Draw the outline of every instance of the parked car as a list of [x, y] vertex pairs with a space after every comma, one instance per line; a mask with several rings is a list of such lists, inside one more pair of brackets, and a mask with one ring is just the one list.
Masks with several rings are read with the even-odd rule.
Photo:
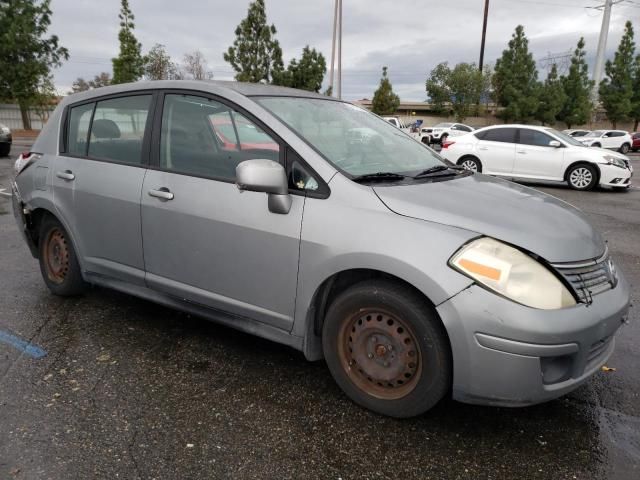
[[467, 134], [475, 130], [471, 127], [460, 123], [439, 123], [433, 127], [430, 138], [432, 144], [442, 144], [450, 137], [455, 137]]
[[[184, 80], [115, 85], [67, 96], [58, 105], [30, 151], [17, 158], [12, 186], [15, 218], [51, 292], [65, 297], [82, 293], [89, 284], [101, 285], [195, 314], [303, 351], [308, 360], [325, 359], [334, 379], [352, 400], [378, 413], [405, 418], [425, 412], [446, 395], [465, 402], [493, 405], [522, 406], [546, 401], [571, 391], [597, 373], [614, 350], [614, 335], [627, 316], [630, 290], [623, 274], [617, 270], [605, 243], [579, 210], [553, 197], [522, 186], [451, 166], [432, 150], [397, 132], [397, 128], [358, 106], [309, 92], [256, 84]], [[270, 139], [257, 142], [274, 148], [243, 148], [242, 132], [227, 131], [222, 142], [210, 117], [221, 116], [252, 125]]]
[[637, 152], [640, 148], [640, 132], [637, 132], [632, 135], [632, 144], [631, 148], [633, 152]]
[[11, 130], [6, 126], [0, 123], [0, 157], [4, 157], [9, 155], [11, 150], [12, 142], [12, 135]]
[[602, 149], [588, 149], [576, 139], [551, 128], [523, 125], [502, 125], [479, 129], [472, 134], [446, 142], [441, 153], [447, 159], [470, 170], [503, 177], [567, 182], [570, 187], [579, 190], [590, 190], [599, 185], [627, 191], [631, 185], [633, 170], [628, 158], [621, 154]]
[[575, 130], [568, 129], [570, 130], [563, 130], [563, 133], [573, 137], [583, 137], [591, 132], [590, 130], [574, 129]]
[[583, 145], [591, 147], [597, 147], [616, 150], [624, 154], [628, 153], [631, 147], [632, 141], [631, 135], [628, 132], [619, 130], [595, 130], [578, 139]]
[[391, 124], [407, 133], [409, 133], [410, 130], [410, 126], [405, 123], [400, 117], [396, 116], [383, 116], [382, 118]]

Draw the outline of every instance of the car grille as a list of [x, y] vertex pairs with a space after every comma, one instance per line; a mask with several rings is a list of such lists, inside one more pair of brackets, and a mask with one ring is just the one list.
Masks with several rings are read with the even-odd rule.
[[609, 290], [613, 288], [617, 281], [615, 269], [607, 251], [603, 256], [598, 259], [594, 260], [577, 263], [554, 264], [555, 269], [569, 282], [581, 303], [591, 303], [594, 296]]

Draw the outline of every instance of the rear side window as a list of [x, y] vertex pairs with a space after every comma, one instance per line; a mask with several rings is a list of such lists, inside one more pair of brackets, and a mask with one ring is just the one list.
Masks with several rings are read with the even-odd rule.
[[625, 132], [618, 131], [614, 131], [612, 132], [608, 132], [608, 136], [611, 137], [621, 137], [625, 135]]
[[485, 141], [501, 142], [506, 143], [515, 143], [516, 129], [514, 128], [496, 128], [485, 131], [481, 139]]
[[92, 158], [108, 160], [130, 164], [142, 164], [142, 146], [148, 114], [152, 95], [139, 95], [105, 100], [97, 102], [92, 124], [89, 143], [88, 156]]
[[257, 125], [231, 108], [217, 101], [202, 97], [187, 95], [167, 94], [164, 101], [160, 146], [160, 168], [182, 173], [228, 180], [235, 180], [235, 168], [241, 161], [252, 159], [270, 159], [278, 162], [280, 155], [280, 145]]
[[69, 119], [66, 142], [67, 151], [70, 155], [85, 156], [87, 151], [88, 136], [91, 118], [95, 104], [93, 103], [72, 107], [69, 112]]
[[554, 139], [542, 132], [536, 130], [526, 129], [520, 129], [519, 143], [526, 145], [539, 146], [543, 146], [548, 147], [550, 142]]

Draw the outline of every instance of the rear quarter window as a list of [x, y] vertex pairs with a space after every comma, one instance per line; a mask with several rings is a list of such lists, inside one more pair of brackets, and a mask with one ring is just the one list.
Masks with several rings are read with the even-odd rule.
[[88, 137], [91, 119], [95, 103], [91, 103], [70, 108], [68, 125], [66, 139], [66, 150], [68, 154], [76, 156], [85, 156], [87, 152], [87, 147]]

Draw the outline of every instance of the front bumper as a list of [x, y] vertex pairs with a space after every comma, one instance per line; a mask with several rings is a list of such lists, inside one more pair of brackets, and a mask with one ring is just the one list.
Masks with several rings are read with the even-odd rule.
[[617, 287], [595, 296], [591, 305], [579, 304], [574, 307], [558, 310], [539, 310], [523, 306], [496, 295], [476, 285], [471, 286], [436, 308], [447, 330], [451, 343], [454, 365], [453, 398], [466, 403], [502, 406], [526, 406], [554, 399], [575, 389], [599, 370], [613, 352], [615, 343], [614, 334], [626, 320], [629, 306], [629, 286], [621, 273]]
[[600, 180], [599, 184], [602, 186], [621, 187], [628, 187], [631, 185], [631, 181], [633, 174], [633, 169], [630, 165], [629, 168], [622, 168], [611, 165], [605, 165], [599, 164], [600, 172]]

